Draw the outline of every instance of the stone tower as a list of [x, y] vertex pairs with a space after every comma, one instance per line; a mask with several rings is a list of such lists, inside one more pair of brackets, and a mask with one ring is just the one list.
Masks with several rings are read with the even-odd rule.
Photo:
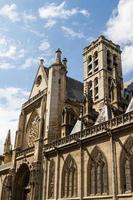
[[63, 107], [65, 98], [66, 80], [66, 75], [67, 71], [66, 66], [66, 59], [65, 59], [62, 64], [61, 55], [62, 53], [60, 49], [57, 49], [57, 50], [55, 54], [55, 61], [49, 68], [49, 72], [48, 87], [47, 92], [46, 115], [45, 134], [45, 138], [48, 142], [56, 139], [61, 137], [61, 129], [60, 129], [62, 117], [61, 113], [63, 112]]
[[86, 88], [86, 84], [88, 84], [91, 92], [94, 104], [94, 109], [95, 107], [96, 111], [100, 111], [103, 106], [105, 99], [109, 99], [107, 100], [113, 105], [114, 109], [119, 110], [117, 111], [122, 111], [122, 99], [121, 92], [123, 88], [122, 70], [121, 59], [121, 51], [119, 46], [115, 44], [111, 41], [107, 40], [104, 36], [100, 36], [97, 40], [93, 42], [88, 46], [84, 48], [83, 56], [84, 68], [84, 88]]

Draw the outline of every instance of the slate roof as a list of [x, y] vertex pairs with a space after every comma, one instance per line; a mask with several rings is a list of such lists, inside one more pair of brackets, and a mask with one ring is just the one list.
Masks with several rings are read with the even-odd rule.
[[73, 79], [69, 77], [66, 77], [66, 99], [68, 99], [72, 101], [75, 101], [82, 102], [84, 97], [83, 96], [83, 83], [77, 80]]

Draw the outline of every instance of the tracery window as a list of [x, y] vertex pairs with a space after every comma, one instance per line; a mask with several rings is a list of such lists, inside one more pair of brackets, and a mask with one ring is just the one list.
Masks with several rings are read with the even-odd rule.
[[54, 160], [52, 160], [50, 161], [49, 170], [49, 186], [48, 193], [48, 197], [52, 199], [54, 198], [54, 193], [55, 179], [55, 164]]
[[107, 194], [108, 188], [107, 171], [107, 163], [105, 157], [101, 151], [96, 147], [93, 151], [89, 160], [88, 165], [88, 195], [100, 195]]
[[122, 151], [120, 159], [120, 164], [121, 180], [121, 187], [122, 193], [124, 193], [133, 192], [133, 137], [130, 137], [125, 144]]
[[39, 121], [40, 119], [38, 114], [35, 110], [31, 115], [30, 119], [29, 119], [27, 127], [27, 132], [26, 130], [27, 134], [27, 142], [29, 147], [33, 146], [34, 145], [34, 141], [38, 138], [39, 134]]
[[65, 161], [64, 164], [62, 174], [62, 197], [76, 197], [77, 195], [77, 166], [74, 160], [71, 156], [72, 155], [68, 155], [68, 156]]

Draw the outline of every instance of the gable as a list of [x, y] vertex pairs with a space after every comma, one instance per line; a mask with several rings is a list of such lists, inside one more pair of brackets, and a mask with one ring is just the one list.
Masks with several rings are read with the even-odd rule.
[[47, 81], [48, 71], [47, 71], [48, 69], [46, 68], [41, 64], [38, 69], [33, 85], [29, 98], [29, 99], [33, 97], [39, 93], [40, 92], [47, 88]]

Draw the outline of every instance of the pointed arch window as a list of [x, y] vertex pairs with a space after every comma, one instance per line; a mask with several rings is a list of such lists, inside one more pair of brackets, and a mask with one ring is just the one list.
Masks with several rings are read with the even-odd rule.
[[133, 192], [133, 177], [132, 179], [133, 175], [133, 137], [130, 137], [126, 142], [123, 148], [120, 159], [120, 164], [121, 186], [122, 193], [128, 193]]
[[10, 199], [11, 191], [11, 178], [8, 174], [8, 176], [6, 176], [4, 180], [2, 189], [1, 200], [9, 200]]
[[54, 198], [54, 194], [55, 180], [55, 164], [54, 160], [52, 160], [50, 161], [49, 170], [49, 184], [48, 195], [49, 199], [53, 199]]
[[88, 195], [100, 195], [107, 194], [108, 190], [107, 170], [107, 162], [105, 157], [101, 151], [96, 147], [93, 151], [91, 155], [91, 158], [88, 163]]
[[77, 166], [75, 160], [69, 155], [66, 159], [64, 163], [62, 174], [62, 197], [76, 197], [77, 195]]
[[98, 85], [98, 78], [97, 76], [94, 80], [94, 96], [96, 101], [98, 98], [98, 94], [99, 90]]

